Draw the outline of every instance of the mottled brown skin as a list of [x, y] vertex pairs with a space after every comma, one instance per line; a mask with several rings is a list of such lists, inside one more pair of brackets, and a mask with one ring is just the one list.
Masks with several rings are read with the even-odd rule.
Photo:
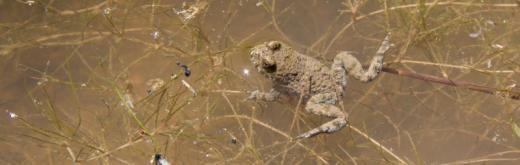
[[[272, 41], [257, 45], [251, 49], [251, 61], [257, 70], [268, 78], [272, 80], [275, 86], [291, 93], [297, 93], [307, 98], [307, 103], [304, 109], [308, 112], [323, 116], [329, 117], [334, 119], [320, 126], [298, 136], [297, 138], [308, 138], [321, 133], [330, 133], [335, 132], [346, 126], [348, 115], [336, 106], [337, 102], [342, 98], [347, 78], [349, 75], [363, 82], [368, 82], [374, 79], [381, 70], [383, 63], [383, 55], [389, 47], [388, 36], [387, 36], [373, 58], [368, 70], [364, 70], [358, 60], [348, 52], [342, 52], [335, 57], [331, 68], [327, 67], [318, 60], [300, 53], [294, 50], [286, 44], [278, 41]], [[260, 100], [275, 101], [280, 93], [273, 89], [269, 92], [253, 91], [249, 98]]]
[[[303, 94], [307, 96], [319, 93], [336, 93], [340, 96], [343, 92], [343, 87], [336, 81], [330, 81], [333, 80], [337, 80], [339, 76], [333, 72], [326, 66], [319, 61], [311, 57], [299, 53], [282, 43], [274, 41], [272, 44], [278, 44], [279, 48], [273, 51], [265, 44], [259, 45], [252, 49], [256, 52], [252, 54], [260, 54], [263, 56], [252, 57], [252, 61], [258, 71], [274, 81], [278, 85], [286, 88], [291, 92], [295, 92]], [[264, 59], [264, 61], [258, 60], [259, 59]]]

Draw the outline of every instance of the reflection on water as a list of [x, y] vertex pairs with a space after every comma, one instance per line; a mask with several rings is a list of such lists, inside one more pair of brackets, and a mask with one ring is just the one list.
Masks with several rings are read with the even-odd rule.
[[290, 138], [329, 120], [305, 113], [299, 97], [286, 95], [276, 102], [246, 101], [247, 91], [259, 90], [268, 91], [272, 84], [257, 72], [249, 62], [249, 47], [270, 40], [281, 40], [290, 44], [297, 50], [329, 64], [338, 51], [348, 50], [356, 52], [361, 61], [367, 61], [378, 47], [379, 40], [389, 31], [393, 36], [394, 49], [386, 60], [387, 66], [458, 80], [464, 80], [505, 91], [518, 88], [520, 67], [518, 49], [519, 35], [516, 3], [508, 1], [487, 1], [482, 4], [472, 1], [437, 1], [420, 4], [410, 1], [267, 1], [261, 0], [199, 1], [35, 1], [0, 1], [0, 110], [5, 113], [1, 121], [0, 163], [5, 164], [69, 164], [73, 162], [109, 164], [146, 164], [156, 153], [173, 164], [203, 163], [222, 164], [436, 164], [450, 163], [518, 164], [520, 139], [518, 101], [490, 95], [385, 73], [372, 83], [364, 84], [350, 80], [342, 105], [344, 111], [349, 112], [351, 128], [335, 133], [299, 141]]

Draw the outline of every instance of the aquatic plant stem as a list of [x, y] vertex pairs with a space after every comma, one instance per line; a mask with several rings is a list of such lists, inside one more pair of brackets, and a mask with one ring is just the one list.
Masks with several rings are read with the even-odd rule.
[[476, 84], [471, 82], [459, 80], [454, 80], [447, 78], [419, 73], [403, 69], [398, 69], [387, 67], [383, 67], [382, 71], [388, 73], [395, 74], [401, 76], [422, 80], [424, 81], [437, 83], [452, 86], [465, 88], [471, 90], [489, 94], [501, 96], [512, 99], [516, 100], [520, 100], [520, 91], [516, 91], [511, 89], [502, 89], [484, 86]]

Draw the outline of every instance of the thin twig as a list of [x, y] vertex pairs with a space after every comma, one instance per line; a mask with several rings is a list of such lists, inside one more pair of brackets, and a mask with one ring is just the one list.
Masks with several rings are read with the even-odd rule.
[[485, 93], [493, 95], [497, 95], [516, 100], [520, 100], [520, 91], [509, 89], [502, 89], [490, 87], [485, 86], [476, 84], [471, 82], [460, 80], [454, 80], [447, 78], [436, 76], [430, 75], [402, 69], [398, 69], [387, 67], [383, 67], [382, 71], [384, 72], [398, 75], [421, 80], [431, 82], [452, 86], [465, 88], [471, 90]]
[[349, 128], [360, 135], [364, 137], [368, 140], [375, 145], [379, 147], [385, 152], [393, 157], [397, 160], [398, 160], [400, 164], [408, 164], [405, 161], [396, 155], [391, 151], [389, 149], [382, 145], [377, 141], [369, 136], [365, 133], [355, 127], [351, 125], [348, 125]]
[[[282, 131], [254, 118], [252, 118], [248, 116], [243, 115], [239, 115], [235, 114], [236, 115], [227, 115], [219, 117], [219, 118], [223, 119], [228, 118], [234, 118], [238, 119], [240, 118], [249, 120], [253, 122], [258, 125], [262, 126], [271, 130], [279, 134], [292, 141], [293, 139], [290, 135]], [[315, 151], [308, 147], [298, 141], [293, 141], [296, 143], [300, 146], [307, 150], [319, 160], [324, 163], [326, 164], [330, 164], [321, 156], [317, 154]]]

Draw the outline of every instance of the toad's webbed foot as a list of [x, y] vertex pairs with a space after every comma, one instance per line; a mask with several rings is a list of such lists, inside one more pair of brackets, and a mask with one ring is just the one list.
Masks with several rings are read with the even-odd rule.
[[377, 51], [370, 64], [367, 70], [364, 70], [361, 64], [357, 59], [357, 58], [353, 56], [351, 52], [344, 51], [338, 54], [334, 59], [332, 66], [332, 68], [336, 74], [341, 77], [337, 78], [344, 87], [346, 84], [347, 75], [350, 75], [356, 79], [364, 82], [368, 82], [376, 78], [382, 69], [383, 65], [383, 61], [385, 52], [390, 48], [389, 35], [387, 35], [384, 39], [381, 45]]
[[317, 115], [329, 117], [334, 119], [296, 137], [297, 139], [302, 138], [307, 138], [323, 133], [330, 133], [338, 131], [346, 126], [348, 114], [339, 109], [336, 105], [337, 99], [336, 94], [332, 93], [323, 93], [321, 94], [317, 94], [311, 97], [307, 103], [305, 109], [306, 111]]
[[273, 89], [272, 89], [268, 92], [261, 92], [258, 90], [256, 90], [249, 93], [251, 93], [247, 99], [252, 100], [258, 100], [269, 101], [273, 101], [277, 100], [280, 94], [279, 92]]

